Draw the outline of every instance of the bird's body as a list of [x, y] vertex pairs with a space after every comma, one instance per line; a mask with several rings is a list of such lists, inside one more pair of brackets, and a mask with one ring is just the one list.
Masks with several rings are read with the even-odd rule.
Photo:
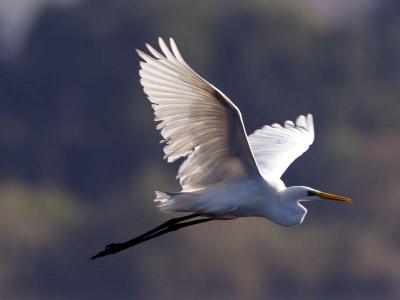
[[216, 219], [231, 219], [241, 217], [262, 217], [270, 220], [277, 224], [285, 226], [295, 225], [301, 223], [304, 218], [307, 211], [305, 207], [294, 201], [307, 196], [303, 187], [296, 187], [300, 193], [292, 196], [297, 197], [293, 202], [285, 200], [289, 192], [293, 192], [293, 187], [288, 190], [280, 179], [274, 187], [270, 185], [262, 178], [247, 178], [240, 180], [233, 180], [213, 185], [195, 192], [167, 193], [157, 192], [156, 202], [160, 198], [162, 199], [159, 207], [162, 212], [195, 212], [202, 215], [211, 216]]
[[166, 193], [158, 193], [159, 196], [163, 197], [159, 206], [160, 210], [164, 212], [195, 212], [206, 215], [211, 215], [217, 218], [227, 218], [251, 216], [257, 215], [262, 216], [264, 204], [269, 202], [264, 199], [268, 199], [275, 202], [277, 194], [267, 187], [264, 181], [256, 178], [247, 178], [239, 180], [232, 180], [215, 184], [200, 190], [192, 192], [174, 193], [170, 194]]
[[[141, 236], [121, 244], [112, 244], [93, 258], [117, 252], [131, 246], [173, 230], [211, 220], [254, 216], [266, 218], [280, 225], [289, 226], [302, 223], [307, 211], [299, 202], [321, 199], [327, 199], [351, 202], [349, 198], [318, 191], [309, 187], [299, 186], [286, 187], [280, 177], [293, 161], [307, 150], [314, 140], [314, 127], [312, 114], [300, 115], [295, 122], [285, 121], [283, 126], [278, 124], [266, 125], [247, 136], [240, 111], [233, 102], [219, 90], [197, 74], [183, 59], [173, 39], [170, 39], [170, 47], [159, 37], [159, 44], [162, 54], [146, 43], [150, 56], [137, 49], [138, 54], [142, 59], [139, 72], [143, 89], [153, 107], [157, 126], [163, 136], [165, 159], [169, 162], [183, 159], [177, 174], [182, 190], [178, 192], [156, 192], [156, 201], [161, 212], [191, 212], [191, 215], [171, 220]], [[202, 219], [181, 223], [189, 219], [202, 217]]]
[[[146, 43], [152, 57], [138, 50], [139, 55], [143, 60], [139, 73], [141, 77], [141, 83], [155, 111], [155, 120], [160, 122], [158, 126], [166, 144], [164, 148], [165, 157], [170, 163], [180, 158], [185, 158], [177, 174], [183, 190], [177, 193], [156, 192], [156, 201], [162, 212], [191, 212], [222, 219], [226, 218], [255, 216], [264, 217], [281, 225], [293, 225], [301, 223], [307, 210], [297, 202], [307, 199], [307, 191], [313, 189], [302, 187], [294, 187], [288, 190], [280, 178], [290, 163], [307, 150], [314, 140], [314, 130], [312, 114], [298, 116], [296, 122], [288, 121], [282, 126], [277, 124], [267, 125], [247, 136], [240, 111], [228, 97], [193, 71], [183, 59], [174, 41], [170, 39], [170, 49], [160, 37], [159, 42], [162, 54]], [[292, 201], [291, 197], [298, 197]]]

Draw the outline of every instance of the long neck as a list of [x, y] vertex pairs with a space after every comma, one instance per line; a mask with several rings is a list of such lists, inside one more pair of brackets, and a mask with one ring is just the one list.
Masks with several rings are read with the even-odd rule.
[[286, 226], [290, 226], [294, 225], [301, 224], [307, 212], [306, 208], [299, 203], [299, 201], [304, 195], [304, 191], [303, 187], [290, 187], [278, 193], [278, 213], [277, 217], [278, 221], [274, 220], [278, 224]]

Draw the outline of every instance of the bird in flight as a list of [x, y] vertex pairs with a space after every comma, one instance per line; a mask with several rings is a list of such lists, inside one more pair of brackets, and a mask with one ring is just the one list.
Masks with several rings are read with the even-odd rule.
[[178, 192], [165, 192], [157, 191], [155, 200], [160, 211], [165, 213], [186, 212], [190, 214], [172, 219], [143, 234], [125, 242], [109, 244], [105, 249], [92, 257], [92, 259], [116, 253], [135, 245], [181, 228], [214, 220], [226, 220], [253, 216], [265, 218], [279, 225], [290, 226], [302, 223], [308, 211], [300, 202], [324, 199], [351, 202], [350, 198], [324, 192], [305, 186], [294, 186], [286, 187], [281, 177], [290, 164], [307, 150], [314, 140], [314, 128], [312, 114], [300, 115], [295, 122], [285, 121], [283, 126], [278, 124], [266, 125], [247, 136], [240, 111], [231, 100], [215, 87], [200, 76], [186, 63], [171, 37], [169, 47], [160, 37], [158, 41], [161, 52], [146, 43], [149, 54], [136, 50], [140, 58], [140, 82], [154, 110], [155, 117], [164, 142], [164, 158], [170, 163], [183, 158], [177, 174], [182, 189]]

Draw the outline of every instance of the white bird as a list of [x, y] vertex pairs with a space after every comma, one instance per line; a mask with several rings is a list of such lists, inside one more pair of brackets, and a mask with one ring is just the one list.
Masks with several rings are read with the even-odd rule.
[[323, 199], [353, 202], [350, 198], [323, 192], [304, 186], [296, 186], [286, 187], [281, 177], [290, 164], [307, 150], [314, 140], [314, 128], [312, 114], [300, 115], [295, 122], [285, 121], [283, 126], [278, 124], [266, 125], [247, 136], [240, 111], [233, 102], [219, 90], [196, 73], [184, 60], [172, 38], [168, 47], [163, 39], [159, 38], [159, 43], [162, 53], [146, 43], [150, 56], [137, 49], [138, 55], [144, 60], [140, 62], [140, 80], [145, 93], [152, 104], [159, 129], [163, 138], [165, 158], [169, 163], [184, 158], [177, 174], [182, 190], [178, 192], [156, 192], [155, 200], [161, 212], [191, 212], [192, 214], [172, 219], [148, 232], [126, 242], [107, 245], [105, 250], [91, 258], [95, 258], [115, 253], [142, 242], [183, 227], [212, 220], [255, 216], [265, 218], [279, 225], [290, 226], [302, 223], [307, 212], [301, 202]]

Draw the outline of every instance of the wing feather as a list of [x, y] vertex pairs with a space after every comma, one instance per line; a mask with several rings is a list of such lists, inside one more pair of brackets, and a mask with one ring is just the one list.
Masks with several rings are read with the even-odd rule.
[[280, 178], [285, 171], [294, 160], [305, 152], [314, 141], [314, 128], [312, 115], [308, 114], [307, 116], [301, 115], [297, 118], [295, 123], [289, 120], [285, 121], [284, 126], [278, 124], [266, 125], [252, 134], [248, 137], [251, 147], [261, 173], [266, 177], [275, 178]]
[[166, 144], [163, 150], [165, 154], [164, 158], [169, 162], [173, 162], [180, 158], [184, 158], [177, 175], [183, 191], [200, 189], [227, 179], [259, 174], [259, 170], [248, 141], [240, 112], [236, 106], [221, 92], [201, 77], [186, 64], [173, 39], [170, 39], [170, 47], [159, 37], [160, 52], [147, 43], [146, 46], [150, 54], [137, 50], [138, 55], [144, 60], [140, 62], [139, 74], [144, 91], [152, 104], [155, 116], [155, 120], [159, 122], [157, 126]]

